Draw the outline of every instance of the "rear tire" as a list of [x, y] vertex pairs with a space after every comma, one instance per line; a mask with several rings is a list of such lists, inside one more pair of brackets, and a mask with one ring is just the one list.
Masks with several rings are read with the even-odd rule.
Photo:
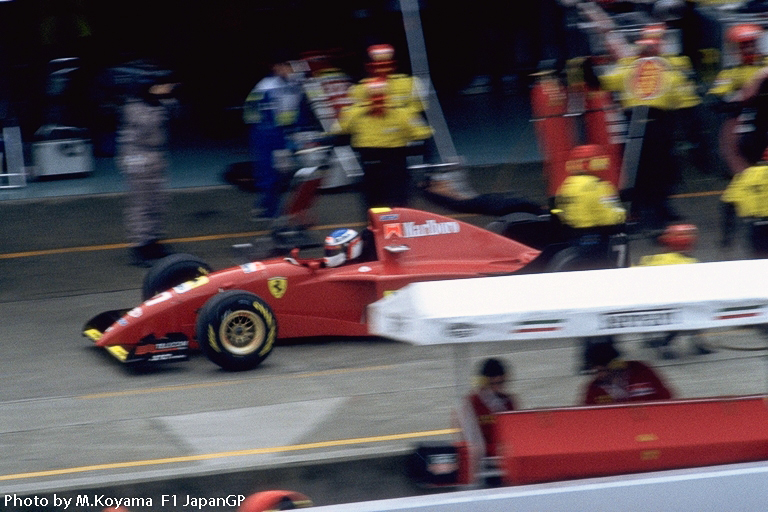
[[551, 227], [549, 218], [525, 212], [515, 212], [496, 219], [487, 224], [485, 228], [490, 231], [537, 249], [542, 249], [552, 242], [552, 238]]
[[546, 272], [562, 272], [567, 271], [590, 270], [605, 268], [611, 268], [604, 263], [585, 256], [575, 247], [567, 247], [554, 255], [546, 267]]
[[222, 368], [229, 371], [240, 371], [254, 369], [270, 354], [277, 336], [277, 322], [273, 312], [267, 303], [252, 293], [236, 290], [231, 290], [216, 295], [207, 301], [198, 314], [196, 325], [196, 335], [198, 343], [207, 357]]
[[213, 269], [203, 260], [193, 255], [180, 253], [170, 255], [157, 261], [150, 269], [144, 279], [142, 290], [142, 300], [146, 301], [158, 294], [185, 282], [193, 280], [201, 276], [209, 274]]

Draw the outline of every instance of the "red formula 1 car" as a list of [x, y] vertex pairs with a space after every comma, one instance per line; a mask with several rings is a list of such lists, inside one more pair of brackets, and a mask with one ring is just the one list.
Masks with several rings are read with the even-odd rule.
[[227, 370], [247, 370], [255, 367], [268, 356], [278, 338], [322, 336], [368, 336], [365, 307], [411, 282], [509, 274], [525, 270], [540, 255], [540, 251], [485, 229], [433, 213], [403, 208], [369, 210], [369, 224], [361, 235], [363, 249], [359, 256], [338, 267], [327, 267], [323, 258], [301, 259], [297, 249], [289, 257], [253, 262], [214, 272], [202, 261], [190, 255], [176, 254], [159, 261], [148, 273], [144, 282], [143, 303], [133, 309], [104, 312], [87, 322], [82, 333], [124, 363], [175, 361], [186, 358], [191, 350], [200, 349], [214, 362]]

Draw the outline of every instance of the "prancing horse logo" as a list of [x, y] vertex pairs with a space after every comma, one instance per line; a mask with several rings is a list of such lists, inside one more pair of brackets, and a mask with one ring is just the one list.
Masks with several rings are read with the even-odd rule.
[[287, 279], [283, 277], [276, 277], [268, 279], [268, 287], [270, 292], [274, 297], [278, 299], [282, 298], [285, 293], [287, 289]]

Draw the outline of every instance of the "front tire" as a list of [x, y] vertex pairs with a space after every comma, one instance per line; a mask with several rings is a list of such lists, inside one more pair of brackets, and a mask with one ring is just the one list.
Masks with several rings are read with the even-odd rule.
[[193, 255], [180, 253], [170, 255], [157, 261], [147, 273], [143, 282], [142, 293], [142, 300], [146, 301], [158, 294], [185, 282], [193, 280], [201, 276], [209, 274], [213, 269], [203, 260]]
[[277, 322], [273, 312], [266, 302], [255, 295], [244, 291], [232, 290], [215, 295], [207, 301], [198, 314], [196, 325], [196, 334], [198, 343], [205, 354], [211, 361], [228, 371], [240, 371], [254, 369], [270, 354], [277, 336]]

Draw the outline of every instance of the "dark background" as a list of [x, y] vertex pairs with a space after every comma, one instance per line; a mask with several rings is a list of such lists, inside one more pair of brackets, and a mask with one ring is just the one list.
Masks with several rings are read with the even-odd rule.
[[[229, 136], [240, 128], [238, 108], [253, 85], [267, 73], [267, 63], [276, 50], [286, 50], [297, 57], [303, 51], [339, 49], [337, 65], [355, 79], [363, 76], [366, 46], [387, 41], [395, 46], [401, 71], [409, 72], [407, 46], [397, 0], [331, 0], [322, 2], [299, 0], [218, 0], [214, 2], [182, 0], [13, 0], [0, 3], [0, 117], [6, 125], [20, 123], [24, 137], [28, 142], [40, 126], [47, 123], [52, 101], [66, 103], [68, 124], [99, 131], [111, 128], [103, 110], [109, 102], [105, 82], [105, 69], [135, 58], [150, 58], [175, 71], [183, 86], [181, 96], [188, 120], [212, 137]], [[480, 0], [461, 5], [451, 2], [421, 0], [421, 14], [433, 82], [439, 93], [454, 94], [478, 74], [527, 76], [544, 54], [560, 44], [562, 16], [554, 0], [523, 2]], [[78, 71], [69, 75], [66, 94], [53, 100], [47, 92], [51, 60], [66, 57], [78, 57]]]

